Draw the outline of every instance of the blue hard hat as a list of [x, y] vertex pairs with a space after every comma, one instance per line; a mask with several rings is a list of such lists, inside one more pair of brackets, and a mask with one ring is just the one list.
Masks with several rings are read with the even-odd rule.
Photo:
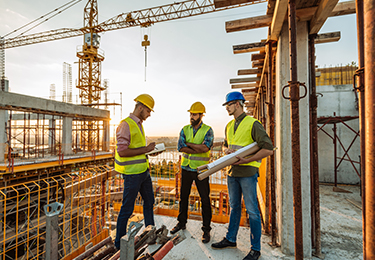
[[228, 103], [232, 101], [238, 100], [242, 100], [245, 101], [245, 99], [242, 93], [235, 91], [233, 92], [231, 92], [226, 95], [226, 102], [222, 105], [224, 106]]

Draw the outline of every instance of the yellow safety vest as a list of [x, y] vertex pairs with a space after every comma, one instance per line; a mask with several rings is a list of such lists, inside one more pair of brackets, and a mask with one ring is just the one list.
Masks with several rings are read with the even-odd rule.
[[[237, 150], [248, 145], [249, 145], [254, 142], [251, 135], [254, 122], [258, 121], [259, 122], [258, 120], [254, 118], [249, 116], [245, 116], [245, 117], [240, 123], [235, 133], [234, 132], [235, 119], [229, 122], [226, 129], [226, 133], [229, 149], [232, 149]], [[258, 168], [260, 167], [261, 163], [261, 162], [256, 161], [252, 161], [252, 162], [245, 164], [239, 164], [242, 166], [252, 166]]]
[[[138, 155], [130, 157], [122, 157], [118, 154], [117, 150], [117, 146], [116, 144], [115, 157], [115, 170], [120, 173], [130, 175], [135, 174], [139, 174], [145, 172], [149, 167], [148, 159], [145, 154]], [[128, 123], [131, 136], [131, 141], [128, 147], [132, 149], [136, 148], [145, 147], [146, 143], [143, 126], [142, 127], [142, 132], [137, 124], [134, 120], [128, 117], [120, 122], [126, 121]]]
[[[191, 154], [183, 153], [182, 156], [181, 165], [184, 166], [188, 166], [188, 164], [191, 169], [197, 169], [197, 167], [204, 165], [208, 163], [209, 163], [210, 155], [210, 150], [204, 153]], [[186, 138], [186, 142], [197, 144], [202, 144], [204, 140], [204, 138], [206, 134], [211, 128], [211, 127], [204, 124], [202, 124], [202, 125], [198, 130], [194, 137], [193, 131], [193, 127], [190, 125], [186, 125], [183, 129]]]

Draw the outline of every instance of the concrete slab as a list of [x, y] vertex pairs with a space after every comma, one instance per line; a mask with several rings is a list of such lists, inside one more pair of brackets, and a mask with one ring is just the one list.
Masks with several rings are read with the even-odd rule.
[[[325, 256], [325, 260], [363, 259], [362, 248], [362, 212], [360, 208], [361, 200], [358, 186], [341, 186], [339, 187], [354, 192], [352, 193], [341, 193], [333, 192], [332, 186], [324, 185], [320, 185], [321, 197], [321, 215], [322, 237], [322, 251]], [[212, 223], [211, 240], [208, 244], [202, 244], [201, 239], [202, 234], [201, 227], [201, 221], [192, 220], [188, 220], [187, 227], [185, 231], [186, 239], [176, 246], [165, 256], [164, 260], [199, 260], [203, 259], [220, 260], [241, 260], [246, 256], [250, 248], [250, 229], [245, 227], [240, 227], [237, 240], [237, 248], [216, 250], [211, 248], [211, 244], [221, 240], [225, 235], [227, 230], [228, 224], [222, 224]], [[262, 234], [262, 254], [259, 260], [269, 260], [273, 259], [292, 260], [294, 256], [288, 256], [282, 253], [280, 248], [273, 248], [268, 245], [270, 241], [270, 237]], [[177, 222], [176, 218], [156, 215], [155, 220], [157, 228], [164, 224], [170, 230]], [[152, 252], [157, 249], [159, 245], [151, 245], [148, 250]], [[312, 257], [313, 260], [319, 260], [315, 257]]]

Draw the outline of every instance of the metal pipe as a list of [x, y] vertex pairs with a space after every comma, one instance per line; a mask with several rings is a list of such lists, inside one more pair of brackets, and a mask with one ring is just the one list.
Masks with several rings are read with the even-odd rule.
[[[270, 168], [271, 162], [271, 158], [267, 158], [266, 180], [265, 201], [265, 233], [269, 235], [270, 233], [270, 227], [271, 207], [270, 189], [271, 183]], [[266, 97], [265, 99], [266, 101], [270, 91], [269, 88], [270, 88], [268, 78], [268, 73], [264, 73], [266, 88]], [[267, 125], [267, 129], [269, 135], [270, 133], [270, 119], [269, 115], [270, 111], [270, 106], [269, 102], [265, 102], [268, 106], [267, 113], [267, 118], [268, 120]]]
[[[271, 139], [274, 145], [275, 132], [274, 113], [274, 105], [273, 100], [274, 96], [273, 89], [273, 57], [272, 46], [273, 42], [268, 42], [268, 54], [269, 52], [268, 61], [268, 83], [269, 87], [268, 100], [269, 105], [268, 109], [269, 113], [268, 115], [269, 119], [269, 130], [270, 128], [269, 134]], [[275, 171], [274, 154], [269, 157], [270, 159], [270, 178], [271, 186], [270, 184], [271, 202], [271, 232], [272, 246], [276, 246], [276, 192], [275, 181], [276, 183]]]
[[86, 251], [75, 258], [73, 259], [76, 260], [82, 260], [90, 256], [99, 249], [108, 244], [112, 242], [112, 238], [109, 236], [92, 247]]
[[[363, 239], [363, 258], [366, 259], [365, 251], [366, 245], [366, 239], [365, 235], [366, 231], [365, 204], [366, 197], [365, 196], [365, 163], [366, 165], [365, 154], [366, 149], [365, 140], [365, 120], [364, 87], [364, 73], [360, 73], [358, 83], [358, 89], [357, 87], [358, 95], [359, 124], [360, 136], [360, 157], [361, 162], [360, 166], [361, 170], [361, 184], [362, 210], [362, 217]], [[363, 0], [356, 0], [356, 9], [357, 27], [358, 49], [358, 61], [359, 69], [364, 68], [364, 33]]]
[[313, 245], [315, 249], [314, 255], [318, 256], [319, 258], [322, 256], [321, 247], [321, 239], [320, 216], [320, 198], [319, 183], [318, 150], [317, 115], [317, 110], [318, 104], [316, 90], [315, 62], [315, 40], [316, 34], [313, 35], [309, 35], [309, 53], [310, 75], [310, 105], [311, 147], [311, 171], [312, 205], [312, 233]]
[[[337, 131], [336, 123], [333, 123], [333, 137], [334, 155], [334, 186], [337, 187], [337, 133], [336, 135]], [[334, 116], [336, 116], [336, 114], [334, 111]]]
[[366, 69], [365, 74], [365, 90], [366, 94], [365, 99], [365, 139], [367, 143], [372, 145], [366, 146], [365, 155], [365, 177], [366, 183], [365, 194], [366, 198], [365, 205], [365, 217], [366, 223], [370, 223], [366, 226], [365, 235], [365, 259], [375, 259], [375, 225], [373, 225], [375, 222], [375, 189], [374, 191], [375, 183], [375, 159], [374, 155], [375, 151], [375, 147], [373, 144], [375, 140], [375, 113], [373, 113], [375, 101], [375, 53], [374, 54], [375, 44], [374, 40], [375, 34], [375, 0], [366, 0], [364, 3], [364, 47], [367, 50], [364, 63]]
[[289, 42], [290, 60], [290, 90], [289, 88], [290, 95], [291, 117], [291, 128], [292, 150], [292, 158], [293, 186], [294, 218], [294, 240], [295, 260], [303, 260], [303, 234], [302, 217], [301, 186], [301, 174], [300, 151], [299, 107], [299, 101], [300, 97], [299, 88], [299, 84], [297, 81], [297, 62], [296, 25], [296, 5], [295, 0], [289, 0], [288, 5]]

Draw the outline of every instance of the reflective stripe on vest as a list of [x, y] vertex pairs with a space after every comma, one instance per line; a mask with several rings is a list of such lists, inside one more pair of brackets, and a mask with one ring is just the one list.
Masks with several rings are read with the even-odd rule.
[[[145, 154], [129, 157], [122, 157], [118, 154], [117, 150], [117, 146], [116, 144], [115, 157], [115, 170], [120, 173], [129, 175], [133, 174], [137, 174], [145, 172], [149, 166], [147, 158]], [[120, 122], [126, 121], [128, 124], [131, 137], [130, 140], [131, 141], [128, 147], [132, 149], [144, 147], [146, 146], [146, 142], [143, 127], [142, 125], [142, 133], [136, 122], [129, 117]]]
[[[210, 155], [210, 150], [205, 153], [190, 154], [184, 153], [182, 155], [181, 165], [184, 166], [188, 166], [192, 169], [196, 169], [198, 167], [206, 164], [209, 163]], [[211, 127], [204, 124], [203, 123], [194, 136], [193, 131], [193, 127], [190, 125], [186, 125], [183, 129], [186, 138], [186, 142], [197, 144], [202, 144], [207, 133], [211, 128]]]
[[[234, 119], [228, 123], [227, 127], [226, 132], [228, 143], [228, 148], [232, 149], [237, 150], [250, 144], [254, 142], [251, 135], [254, 122], [258, 121], [259, 122], [258, 120], [254, 118], [249, 116], [244, 116], [246, 117], [242, 120], [237, 128], [236, 132], [234, 134], [234, 129], [235, 119]], [[252, 166], [258, 168], [260, 167], [261, 163], [261, 161], [253, 161], [246, 164], [239, 164], [242, 166]]]

